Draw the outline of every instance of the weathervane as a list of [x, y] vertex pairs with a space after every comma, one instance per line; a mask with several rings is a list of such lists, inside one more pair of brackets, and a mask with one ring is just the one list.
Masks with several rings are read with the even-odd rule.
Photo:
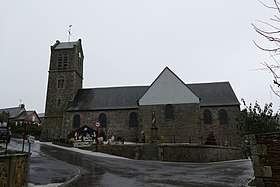
[[68, 28], [68, 42], [70, 42], [71, 32], [72, 25], [69, 25]]

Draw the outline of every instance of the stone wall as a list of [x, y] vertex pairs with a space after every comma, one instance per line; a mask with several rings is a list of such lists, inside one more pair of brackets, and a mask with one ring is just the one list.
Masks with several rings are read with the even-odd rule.
[[3, 187], [21, 187], [26, 186], [27, 182], [26, 180], [28, 167], [28, 155], [26, 154], [9, 154], [7, 155], [0, 155], [0, 186]]
[[265, 187], [280, 186], [280, 133], [267, 133], [265, 134], [259, 134], [255, 135], [247, 136], [247, 141], [250, 143], [254, 170], [255, 180], [256, 186], [261, 187]]
[[63, 116], [53, 116], [51, 117], [46, 117], [43, 124], [43, 128], [41, 134], [40, 140], [43, 141], [47, 141], [60, 138], [63, 137], [63, 130], [62, 126]]
[[184, 144], [162, 144], [159, 146], [159, 150], [160, 160], [167, 161], [174, 161], [195, 162], [213, 162], [220, 161], [233, 160], [240, 159], [244, 158], [241, 152], [241, 149], [236, 147], [213, 146], [207, 145]]
[[179, 104], [173, 105], [174, 111], [174, 120], [165, 120], [165, 105], [161, 105], [141, 106], [139, 107], [140, 119], [140, 123], [142, 128], [145, 133], [146, 142], [151, 142], [151, 138], [152, 132], [151, 133], [152, 121], [152, 113], [155, 112], [156, 122], [155, 126], [159, 129], [157, 131], [159, 142], [163, 142], [167, 143], [176, 142], [176, 143], [183, 142], [196, 143], [200, 143], [199, 136], [200, 120], [199, 115], [200, 117], [200, 109], [198, 104]]
[[[176, 104], [178, 105], [173, 105], [174, 109], [174, 120], [165, 120], [165, 105], [139, 106], [140, 121], [141, 127], [144, 130], [146, 138], [146, 142], [151, 142], [152, 112], [155, 112], [156, 117], [156, 121], [157, 131], [159, 142], [163, 143], [192, 143], [205, 144], [209, 135], [213, 132], [217, 145], [230, 146], [240, 146], [241, 138], [240, 131], [237, 125], [236, 119], [240, 111], [239, 106], [221, 106], [205, 107], [201, 107], [197, 104]], [[212, 124], [204, 124], [203, 113], [207, 108], [211, 112], [212, 116]], [[227, 124], [221, 124], [219, 119], [218, 112], [222, 109], [227, 112], [228, 120]]]
[[143, 149], [142, 146], [142, 144], [117, 144], [115, 145], [98, 145], [97, 150], [99, 152], [105, 153], [109, 154], [123, 157], [133, 159], [140, 159], [142, 158], [140, 154], [141, 153], [142, 153], [141, 149]]
[[97, 151], [105, 153], [124, 157], [133, 159], [146, 160], [159, 160], [163, 161], [186, 162], [210, 162], [230, 160], [241, 159], [243, 158], [240, 148], [233, 147], [215, 146], [204, 145], [188, 144], [135, 144], [123, 145], [98, 145]]
[[[102, 113], [106, 114], [107, 120], [107, 126], [104, 130], [108, 136], [114, 135], [116, 137], [124, 137], [125, 141], [131, 141], [136, 142], [141, 139], [141, 131], [145, 131], [145, 137], [146, 143], [151, 142], [152, 112], [155, 112], [158, 141], [158, 143], [190, 143], [205, 144], [210, 133], [213, 133], [217, 145], [230, 146], [240, 146], [241, 139], [240, 132], [237, 126], [236, 119], [239, 112], [239, 106], [208, 107], [201, 107], [197, 104], [180, 104], [176, 105], [173, 105], [174, 109], [174, 120], [165, 120], [165, 105], [141, 106], [137, 109], [119, 110], [90, 111], [72, 112], [65, 112], [63, 122], [64, 126], [62, 132], [63, 137], [66, 137], [69, 132], [73, 130], [73, 119], [74, 115], [79, 114], [80, 116], [81, 126], [86, 125], [95, 129], [95, 123], [98, 119], [99, 115]], [[129, 127], [129, 116], [132, 111], [138, 113], [139, 125], [138, 127]], [[224, 109], [228, 115], [228, 124], [220, 124], [218, 113], [220, 109]], [[212, 124], [204, 124], [203, 113], [206, 109], [210, 110], [212, 114]]]
[[96, 111], [74, 112], [67, 112], [64, 116], [64, 124], [65, 136], [71, 131], [73, 130], [73, 119], [74, 115], [79, 114], [80, 116], [80, 124], [81, 126], [86, 125], [90, 127], [95, 129], [95, 124], [98, 119], [100, 114], [103, 113], [106, 115], [107, 119], [107, 127], [103, 129], [110, 138], [114, 134], [115, 138], [119, 137], [123, 137], [126, 141], [131, 141], [135, 142], [138, 141], [138, 135], [139, 127], [130, 127], [129, 124], [129, 117], [131, 112], [135, 112], [138, 113], [138, 109], [131, 109], [129, 110], [114, 110]]
[[[55, 139], [60, 138], [63, 133], [62, 124], [63, 126], [63, 115], [65, 110], [68, 106], [70, 101], [72, 102], [78, 90], [82, 88], [83, 72], [83, 56], [80, 60], [79, 56], [79, 52], [81, 52], [81, 39], [74, 48], [60, 49], [56, 50], [52, 45], [51, 49], [50, 64], [49, 69], [48, 82], [46, 99], [45, 116], [41, 138], [43, 140]], [[67, 57], [67, 63], [62, 62], [62, 67], [58, 67], [58, 56], [61, 55]], [[58, 86], [58, 80], [63, 80], [63, 85]]]
[[[240, 147], [241, 141], [241, 133], [239, 128], [238, 127], [236, 120], [239, 114], [240, 110], [239, 106], [214, 106], [210, 107], [201, 107], [200, 110], [200, 116], [201, 122], [200, 124], [201, 126], [199, 130], [203, 145], [206, 141], [206, 140], [209, 135], [212, 131], [214, 135], [216, 140], [217, 145], [230, 146], [235, 146]], [[225, 110], [227, 113], [228, 119], [228, 123], [226, 124], [221, 124], [220, 121], [218, 113], [221, 109]], [[211, 110], [212, 118], [212, 124], [204, 124], [204, 118], [203, 113], [207, 108], [210, 112]]]

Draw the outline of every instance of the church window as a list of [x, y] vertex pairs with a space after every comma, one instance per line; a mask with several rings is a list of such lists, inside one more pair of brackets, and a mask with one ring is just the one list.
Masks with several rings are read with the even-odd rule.
[[60, 106], [61, 102], [61, 99], [57, 99], [57, 106]]
[[66, 54], [64, 54], [63, 61], [63, 68], [66, 69], [67, 69], [68, 64], [69, 60], [68, 59], [68, 55]]
[[168, 104], [166, 105], [165, 106], [165, 120], [174, 120], [174, 109], [173, 105], [169, 104]]
[[138, 114], [135, 112], [131, 112], [129, 116], [129, 126], [132, 127], [138, 127]]
[[102, 127], [106, 127], [107, 125], [107, 119], [106, 114], [102, 113], [99, 115], [99, 116], [98, 120], [100, 124]]
[[219, 118], [220, 124], [227, 124], [228, 122], [228, 117], [227, 113], [224, 109], [220, 109], [222, 110], [219, 110]]
[[58, 54], [57, 61], [57, 66], [58, 70], [68, 69], [67, 68], [69, 63], [69, 59], [68, 54]]
[[80, 128], [80, 116], [81, 115], [78, 114], [74, 115], [73, 120], [73, 128], [75, 129]]
[[64, 88], [64, 80], [65, 79], [61, 78], [59, 80], [58, 78], [57, 84], [57, 88], [62, 89], [60, 88]]
[[63, 59], [62, 54], [59, 54], [57, 60], [57, 64], [58, 70], [61, 70], [63, 68], [62, 65]]
[[212, 114], [210, 110], [206, 109], [205, 111], [204, 109], [203, 116], [204, 124], [212, 124]]

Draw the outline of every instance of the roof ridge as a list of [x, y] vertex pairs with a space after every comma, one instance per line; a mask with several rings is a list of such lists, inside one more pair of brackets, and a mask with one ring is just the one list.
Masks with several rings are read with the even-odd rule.
[[11, 109], [22, 108], [19, 106], [15, 107], [11, 107], [7, 108], [0, 108], [0, 110], [6, 110]]
[[184, 83], [187, 85], [202, 84], [212, 84], [225, 83], [231, 83], [228, 81], [216, 81], [212, 82], [205, 82], [191, 83]]
[[[119, 88], [128, 88], [143, 87], [149, 87], [149, 85], [137, 85], [133, 86], [129, 85], [131, 86], [110, 86], [112, 87], [108, 86], [109, 87], [105, 86], [88, 88], [82, 88], [79, 90], [87, 90], [100, 89], [104, 89]], [[191, 83], [183, 83], [186, 85], [203, 84], [210, 84], [225, 83], [229, 83], [229, 81], [217, 81], [213, 82], [207, 82]]]
[[63, 43], [77, 43], [79, 41], [62, 41], [64, 42], [60, 42], [60, 44]]
[[83, 88], [79, 90], [85, 90], [100, 89], [104, 89], [119, 88], [128, 88], [143, 87], [150, 87], [148, 85], [145, 85], [141, 86], [119, 86], [105, 87], [101, 87], [87, 88]]

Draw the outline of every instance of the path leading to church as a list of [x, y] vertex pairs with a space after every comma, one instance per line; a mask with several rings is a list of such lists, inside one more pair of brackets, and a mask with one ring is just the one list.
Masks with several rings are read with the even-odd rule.
[[[143, 186], [156, 187], [160, 186], [171, 187], [178, 187], [182, 186], [195, 187], [205, 186], [212, 187], [234, 187], [246, 185], [253, 172], [250, 160], [244, 160], [210, 163], [176, 163], [153, 161], [143, 161], [127, 159], [121, 159], [116, 157], [112, 158], [108, 157], [104, 154], [97, 154], [87, 151], [80, 151], [76, 149], [62, 149], [56, 146], [51, 146], [47, 144], [43, 144], [35, 143], [32, 150], [36, 152], [33, 157], [36, 158], [36, 153], [38, 159], [31, 159], [30, 174], [30, 178], [33, 183], [47, 177], [50, 183], [60, 183], [74, 178], [78, 175], [77, 179], [67, 183], [72, 186], [79, 186], [118, 187]], [[41, 178], [35, 173], [41, 169], [49, 170], [49, 172], [41, 173]]]

